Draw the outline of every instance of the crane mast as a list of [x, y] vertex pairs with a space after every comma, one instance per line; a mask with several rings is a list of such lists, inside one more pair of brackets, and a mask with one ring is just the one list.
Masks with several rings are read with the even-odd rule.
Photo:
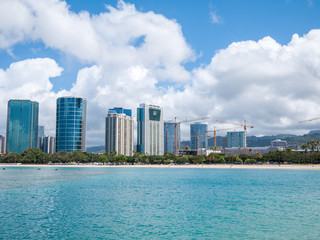
[[224, 123], [227, 123], [235, 125], [242, 126], [244, 129], [245, 137], [244, 141], [245, 145], [245, 153], [247, 156], [247, 130], [248, 126], [250, 128], [254, 128], [254, 126], [251, 126], [247, 125], [246, 119], [245, 121], [244, 119], [244, 124], [237, 123], [221, 120], [216, 120], [216, 121]]
[[188, 120], [182, 121], [177, 122], [177, 118], [175, 116], [175, 122], [173, 123], [168, 123], [164, 124], [167, 126], [168, 125], [174, 125], [175, 137], [175, 155], [178, 156], [178, 124], [197, 121], [208, 119], [208, 117], [201, 118]]

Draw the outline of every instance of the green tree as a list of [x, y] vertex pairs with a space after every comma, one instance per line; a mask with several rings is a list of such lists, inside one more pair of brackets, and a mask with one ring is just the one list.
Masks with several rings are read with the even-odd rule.
[[17, 153], [13, 153], [11, 152], [9, 153], [8, 153], [2, 156], [1, 158], [1, 162], [4, 163], [17, 163], [21, 162], [21, 155]]
[[68, 161], [70, 162], [74, 162], [87, 163], [89, 162], [89, 158], [87, 154], [83, 152], [79, 151], [76, 151], [72, 152], [70, 157], [72, 158]]
[[112, 161], [116, 163], [125, 163], [127, 160], [126, 156], [122, 155], [115, 155], [117, 156], [113, 156]]
[[257, 160], [255, 159], [246, 159], [244, 163], [247, 164], [256, 164], [257, 162]]
[[32, 164], [39, 164], [48, 163], [48, 161], [47, 154], [43, 153], [40, 149], [36, 148], [32, 148], [34, 149], [30, 149], [24, 150], [21, 154], [21, 160], [23, 163]]

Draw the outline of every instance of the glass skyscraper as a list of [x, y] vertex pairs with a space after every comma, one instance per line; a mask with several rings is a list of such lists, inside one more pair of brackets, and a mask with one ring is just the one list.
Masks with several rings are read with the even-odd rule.
[[7, 138], [6, 136], [7, 144], [7, 150], [16, 153], [21, 153], [27, 149], [36, 148], [38, 144], [38, 127], [39, 107], [39, 103], [34, 101], [26, 100], [11, 100], [8, 102], [7, 119]]
[[[199, 146], [199, 148], [199, 149], [208, 147], [208, 140], [206, 130], [207, 132], [208, 126], [208, 125], [203, 123], [197, 122], [196, 123], [190, 124], [190, 128], [191, 144], [191, 150], [197, 150]], [[199, 135], [199, 145], [198, 147], [197, 144], [197, 138]]]
[[236, 131], [232, 132], [227, 132], [227, 147], [230, 148], [235, 147], [239, 147], [244, 148], [245, 146], [245, 135], [244, 131]]
[[162, 108], [154, 105], [140, 104], [140, 108], [137, 108], [137, 151], [140, 152], [151, 155], [164, 155], [164, 143], [163, 112]]
[[[164, 152], [175, 154], [175, 126], [174, 121], [166, 121], [168, 122], [164, 122]], [[177, 124], [177, 147], [178, 153], [179, 155], [180, 143], [180, 124]]]
[[109, 109], [108, 113], [111, 114], [113, 113], [122, 114], [122, 113], [128, 116], [132, 117], [132, 110], [130, 109], [126, 109], [119, 107], [114, 107], [113, 109]]
[[71, 152], [76, 151], [86, 151], [86, 115], [87, 101], [85, 98], [69, 97], [62, 97], [57, 99], [56, 129], [56, 152], [63, 151]]

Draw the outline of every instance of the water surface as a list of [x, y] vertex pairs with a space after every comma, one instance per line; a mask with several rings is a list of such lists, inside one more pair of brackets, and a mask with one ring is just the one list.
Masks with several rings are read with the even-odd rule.
[[0, 239], [152, 239], [309, 239], [320, 239], [320, 171], [314, 170], [207, 169], [129, 168], [56, 168], [29, 168], [10, 167], [0, 171]]

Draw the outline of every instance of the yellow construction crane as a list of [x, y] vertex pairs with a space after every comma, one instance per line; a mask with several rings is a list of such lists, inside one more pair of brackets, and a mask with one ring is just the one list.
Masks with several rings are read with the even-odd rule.
[[[209, 138], [211, 136], [200, 136], [199, 133], [195, 136], [181, 136], [184, 137], [191, 137], [189, 138], [194, 137], [198, 138], [197, 139], [197, 154], [198, 156], [200, 152], [199, 149], [199, 141], [200, 137], [205, 137]], [[165, 135], [168, 137], [174, 137], [171, 135]], [[176, 156], [178, 156], [177, 154]]]
[[173, 123], [165, 123], [165, 126], [172, 125], [174, 125], [175, 129], [175, 155], [178, 156], [178, 142], [177, 135], [178, 135], [177, 128], [178, 130], [177, 126], [182, 123], [192, 122], [208, 119], [208, 117], [201, 118], [188, 120], [181, 121], [177, 122], [177, 118], [175, 116], [175, 122]]
[[241, 127], [233, 128], [220, 129], [216, 129], [214, 125], [214, 129], [212, 130], [205, 131], [207, 132], [205, 133], [214, 132], [214, 148], [216, 148], [216, 132], [219, 131], [220, 131], [235, 130]]
[[246, 121], [244, 119], [244, 124], [237, 123], [221, 120], [215, 120], [218, 122], [227, 123], [235, 125], [238, 125], [244, 127], [245, 137], [245, 154], [247, 154], [247, 128], [254, 128], [254, 126], [251, 126], [247, 125]]
[[298, 123], [310, 122], [315, 120], [319, 120], [320, 118], [320, 117], [315, 117], [317, 118], [314, 118], [306, 120], [299, 121]]

